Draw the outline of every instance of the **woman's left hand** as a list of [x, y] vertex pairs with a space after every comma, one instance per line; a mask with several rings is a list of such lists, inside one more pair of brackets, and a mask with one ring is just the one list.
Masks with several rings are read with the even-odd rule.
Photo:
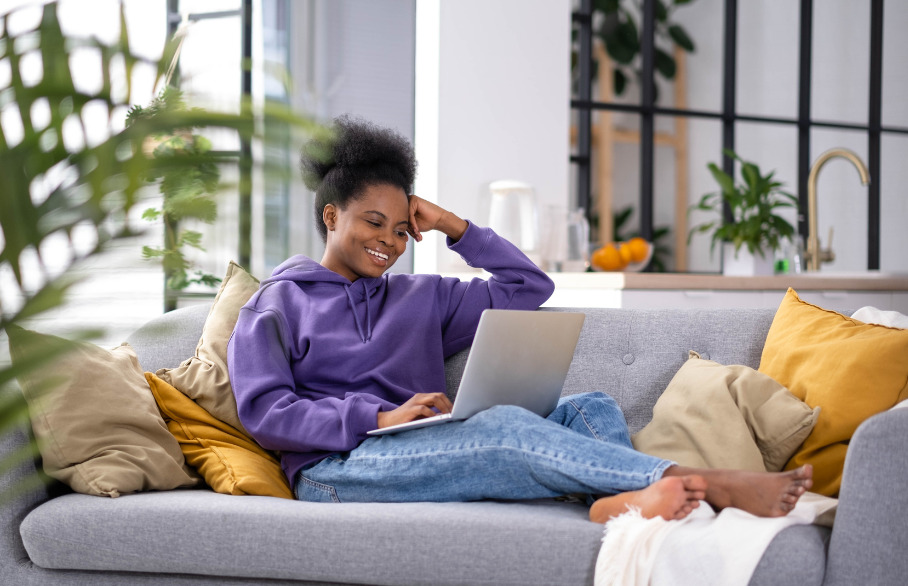
[[442, 232], [453, 240], [458, 241], [468, 227], [466, 221], [436, 204], [427, 201], [415, 195], [410, 195], [409, 200], [409, 220], [408, 233], [418, 242], [422, 240], [422, 232], [437, 230]]

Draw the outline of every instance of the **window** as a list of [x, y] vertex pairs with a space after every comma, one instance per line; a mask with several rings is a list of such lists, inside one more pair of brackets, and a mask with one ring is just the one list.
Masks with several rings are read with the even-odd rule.
[[[578, 47], [579, 82], [571, 105], [577, 128], [577, 148], [571, 158], [576, 170], [577, 200], [594, 215], [598, 213], [594, 169], [593, 129], [602, 113], [611, 113], [615, 126], [639, 131], [639, 144], [614, 147], [611, 178], [615, 199], [613, 210], [626, 201], [635, 208], [634, 219], [643, 237], [651, 237], [655, 228], [664, 223], [677, 232], [671, 268], [698, 271], [717, 270], [720, 260], [710, 256], [707, 238], [694, 237], [685, 255], [687, 223], [685, 207], [716, 187], [704, 166], [712, 160], [731, 173], [734, 162], [721, 154], [727, 148], [775, 173], [800, 200], [799, 214], [791, 213], [802, 235], [807, 235], [807, 179], [814, 160], [829, 147], [846, 147], [856, 152], [870, 170], [871, 184], [863, 188], [855, 170], [847, 163], [825, 166], [818, 183], [818, 232], [825, 247], [830, 227], [836, 230], [833, 243], [837, 258], [826, 270], [862, 270], [907, 271], [908, 262], [900, 252], [908, 248], [904, 227], [908, 212], [903, 191], [905, 171], [899, 161], [908, 156], [908, 107], [901, 97], [908, 89], [908, 76], [901, 60], [908, 50], [908, 39], [898, 32], [908, 26], [908, 4], [891, 0], [836, 0], [789, 2], [739, 2], [735, 0], [696, 0], [678, 8], [672, 17], [684, 25], [696, 45], [696, 52], [688, 56], [682, 106], [672, 99], [673, 84], [653, 80], [657, 42], [653, 33], [658, 0], [642, 0], [639, 17], [642, 79], [651, 81], [617, 99], [597, 99], [592, 79], [595, 29], [592, 0], [577, 0], [573, 15]], [[686, 120], [687, 179], [677, 179], [670, 151], [660, 144], [659, 136], [679, 120]], [[680, 188], [689, 193], [679, 204], [674, 196]]]

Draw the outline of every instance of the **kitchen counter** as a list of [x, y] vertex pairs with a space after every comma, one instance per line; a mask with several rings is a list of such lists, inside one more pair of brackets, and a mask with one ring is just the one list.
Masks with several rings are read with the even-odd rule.
[[853, 273], [812, 273], [797, 275], [782, 275], [743, 277], [737, 276], [724, 276], [720, 274], [617, 272], [593, 272], [589, 273], [549, 273], [558, 286], [581, 288], [651, 289], [656, 290], [670, 289], [715, 290], [760, 290], [775, 289], [785, 291], [789, 287], [799, 290], [809, 290], [908, 291], [908, 274], [899, 275], [879, 272]]
[[798, 275], [739, 277], [727, 277], [719, 274], [594, 272], [596, 273], [550, 273], [557, 289], [546, 306], [579, 307], [585, 306], [645, 308], [710, 307], [777, 307], [788, 287], [794, 288], [805, 301], [830, 309], [856, 309], [865, 305], [908, 313], [908, 274], [891, 274], [875, 272], [857, 273], [813, 273]]

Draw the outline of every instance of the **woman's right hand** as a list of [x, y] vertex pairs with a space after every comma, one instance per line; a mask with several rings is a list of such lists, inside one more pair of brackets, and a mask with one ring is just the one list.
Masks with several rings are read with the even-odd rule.
[[[377, 422], [378, 429], [432, 416], [442, 413], [450, 413], [453, 405], [444, 393], [417, 393], [407, 401], [399, 407], [391, 411], [378, 411]], [[433, 410], [433, 406], [437, 411]]]
[[431, 230], [439, 230], [454, 241], [458, 241], [468, 227], [466, 221], [447, 210], [415, 195], [409, 195], [409, 221], [408, 232], [419, 243], [422, 239], [422, 233]]

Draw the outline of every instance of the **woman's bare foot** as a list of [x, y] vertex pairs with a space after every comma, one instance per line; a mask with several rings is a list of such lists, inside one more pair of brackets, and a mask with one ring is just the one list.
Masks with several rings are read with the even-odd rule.
[[812, 467], [808, 464], [797, 469], [786, 472], [775, 473], [732, 470], [712, 470], [696, 469], [674, 466], [667, 469], [663, 477], [683, 477], [693, 474], [703, 477], [708, 485], [705, 500], [718, 509], [729, 507], [738, 508], [760, 517], [774, 517], [785, 516], [794, 508], [800, 497], [812, 487]]
[[592, 522], [605, 523], [612, 518], [627, 512], [629, 506], [638, 507], [643, 518], [652, 518], [659, 516], [667, 520], [683, 519], [699, 506], [699, 501], [705, 498], [708, 483], [701, 476], [695, 475], [680, 476], [664, 477], [644, 489], [601, 498], [594, 502], [590, 510], [590, 518]]

